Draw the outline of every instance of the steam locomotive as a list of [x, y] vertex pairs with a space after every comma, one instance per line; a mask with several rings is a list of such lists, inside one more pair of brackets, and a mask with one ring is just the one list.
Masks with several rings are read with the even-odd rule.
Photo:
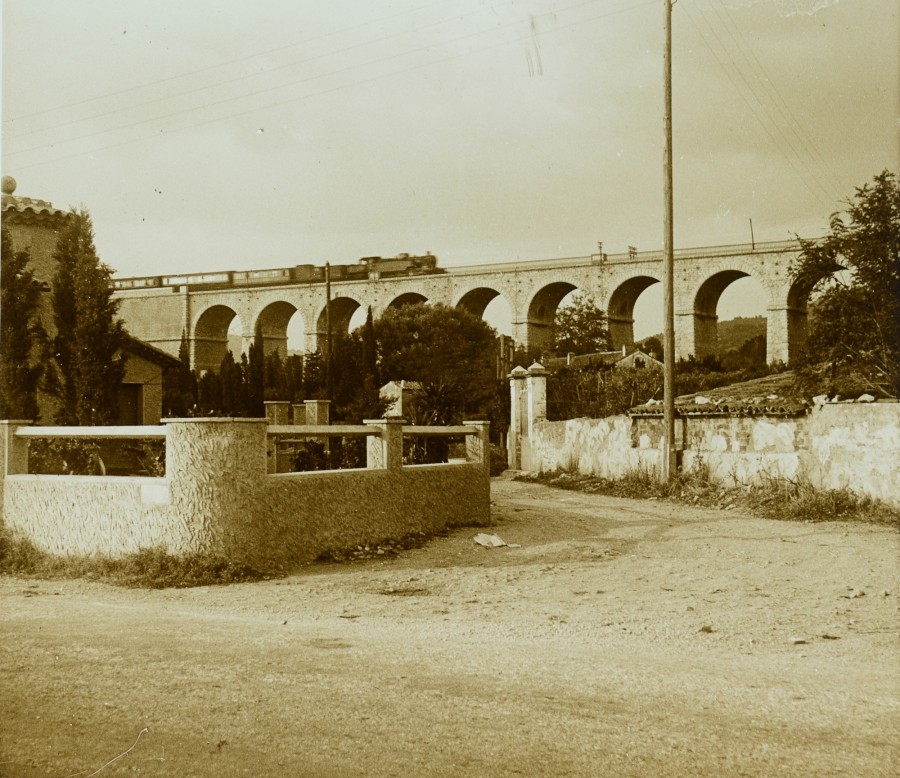
[[[179, 286], [207, 288], [230, 288], [281, 285], [295, 283], [326, 283], [326, 267], [317, 265], [302, 264], [287, 268], [240, 271], [222, 271], [193, 274], [183, 274], [113, 279], [113, 287], [117, 290], [124, 290]], [[372, 257], [361, 258], [356, 264], [346, 265], [336, 264], [329, 267], [331, 281], [376, 280], [382, 278], [435, 274], [446, 272], [437, 266], [437, 258], [429, 252], [422, 256], [414, 256], [404, 253], [392, 258]]]

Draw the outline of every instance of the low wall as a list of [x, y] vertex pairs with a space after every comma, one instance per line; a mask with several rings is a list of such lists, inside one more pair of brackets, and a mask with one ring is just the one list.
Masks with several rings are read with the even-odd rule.
[[403, 425], [386, 421], [372, 424], [374, 435], [369, 440], [369, 469], [282, 474], [267, 474], [267, 423], [260, 419], [207, 419], [203, 420], [171, 420], [166, 426], [167, 476], [162, 478], [27, 475], [26, 441], [15, 435], [16, 424], [4, 423], [1, 454], [5, 466], [2, 488], [3, 523], [45, 551], [59, 556], [100, 554], [114, 557], [155, 546], [177, 555], [210, 552], [261, 567], [307, 562], [326, 551], [394, 538], [413, 532], [431, 533], [455, 525], [488, 523], [490, 514], [489, 465], [487, 454], [488, 426], [486, 422], [467, 422], [468, 461], [441, 465], [401, 466]]
[[[701, 466], [708, 467], [712, 475], [727, 484], [749, 484], [773, 477], [806, 480], [815, 487], [826, 489], [847, 488], [900, 506], [900, 403], [856, 403], [816, 406], [806, 415], [794, 417], [772, 416], [690, 416], [676, 420], [676, 442], [682, 457], [682, 469], [689, 472]], [[633, 469], [659, 467], [663, 426], [661, 418], [620, 416], [602, 420], [578, 419], [555, 422], [537, 418], [520, 440], [521, 469], [535, 472], [567, 469], [614, 479]]]

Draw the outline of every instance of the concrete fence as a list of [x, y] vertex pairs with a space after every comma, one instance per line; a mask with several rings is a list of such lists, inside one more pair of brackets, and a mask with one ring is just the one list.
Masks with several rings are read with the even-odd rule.
[[[159, 427], [113, 428], [46, 428], [15, 421], [0, 421], [0, 446], [2, 519], [7, 528], [49, 553], [60, 556], [103, 555], [114, 557], [156, 546], [174, 555], [210, 553], [262, 567], [308, 562], [324, 552], [419, 532], [432, 533], [454, 525], [487, 523], [490, 512], [488, 422], [475, 421], [448, 428], [404, 427], [401, 420], [376, 420], [357, 426], [270, 426], [265, 419], [173, 419]], [[28, 470], [28, 440], [40, 437], [163, 437], [166, 444], [166, 477], [29, 475]], [[367, 467], [347, 470], [292, 473], [272, 473], [273, 439], [288, 434], [319, 439], [360, 435], [366, 439]], [[401, 462], [404, 434], [466, 436], [466, 456], [450, 463], [409, 466]]]
[[[900, 403], [829, 403], [800, 411], [751, 415], [738, 409], [719, 412], [712, 410], [676, 417], [676, 445], [684, 472], [706, 467], [714, 477], [729, 485], [760, 483], [771, 477], [801, 480], [821, 489], [847, 489], [900, 506]], [[510, 468], [543, 473], [561, 469], [613, 479], [641, 469], [659, 473], [664, 436], [661, 414], [644, 413], [600, 419], [581, 418], [562, 421], [546, 420], [546, 371], [539, 364], [527, 369], [518, 367], [511, 372], [511, 423], [508, 446]]]

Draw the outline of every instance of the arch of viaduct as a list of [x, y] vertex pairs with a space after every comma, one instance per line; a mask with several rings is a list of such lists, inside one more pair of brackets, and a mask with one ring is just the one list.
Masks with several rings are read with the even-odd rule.
[[[390, 306], [423, 300], [463, 307], [480, 316], [495, 297], [505, 298], [512, 316], [513, 337], [519, 345], [540, 346], [549, 341], [555, 312], [562, 299], [575, 288], [589, 294], [607, 311], [614, 348], [633, 344], [634, 307], [641, 293], [662, 280], [663, 260], [661, 251], [450, 268], [434, 274], [332, 282], [331, 287], [331, 319], [333, 331], [346, 330], [356, 309], [370, 305], [376, 317]], [[286, 349], [288, 324], [295, 315], [302, 318], [307, 350], [315, 350], [326, 334], [326, 292], [324, 283], [285, 283], [275, 285], [231, 288], [226, 285], [188, 284], [117, 290], [121, 314], [131, 334], [176, 355], [183, 332], [188, 334], [194, 368], [216, 370], [227, 348], [229, 326], [236, 315], [242, 324], [242, 345], [245, 352], [258, 332], [262, 337], [266, 352]], [[717, 304], [726, 287], [740, 278], [753, 277], [766, 294], [767, 360], [788, 362], [805, 341], [807, 290], [791, 282], [790, 265], [800, 252], [798, 242], [789, 242], [676, 251], [674, 280], [676, 357], [705, 356], [717, 352]]]

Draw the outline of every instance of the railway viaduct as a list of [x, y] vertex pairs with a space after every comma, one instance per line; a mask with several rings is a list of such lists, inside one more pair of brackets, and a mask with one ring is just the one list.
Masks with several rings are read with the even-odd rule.
[[[357, 308], [370, 305], [376, 317], [389, 307], [422, 300], [463, 307], [480, 316], [495, 297], [503, 296], [512, 314], [513, 337], [518, 344], [539, 346], [548, 343], [556, 310], [565, 295], [576, 289], [589, 293], [608, 314], [614, 348], [633, 344], [634, 305], [648, 287], [663, 280], [663, 252], [630, 252], [626, 254], [593, 256], [448, 268], [434, 273], [408, 276], [376, 277], [331, 282], [331, 318], [333, 331], [346, 330]], [[223, 282], [226, 273], [156, 279], [121, 279], [116, 281], [120, 312], [130, 333], [176, 355], [183, 331], [188, 334], [194, 368], [217, 369], [227, 347], [229, 326], [236, 315], [242, 324], [242, 346], [246, 350], [257, 332], [261, 334], [267, 352], [286, 349], [288, 324], [294, 315], [302, 318], [307, 350], [314, 350], [326, 333], [326, 292], [324, 283], [285, 281], [238, 285]], [[748, 275], [757, 281], [766, 295], [768, 361], [789, 361], [805, 341], [807, 292], [792, 283], [790, 267], [800, 248], [797, 241], [678, 250], [675, 254], [675, 332], [677, 357], [704, 356], [717, 352], [717, 305], [724, 290], [733, 282]]]

